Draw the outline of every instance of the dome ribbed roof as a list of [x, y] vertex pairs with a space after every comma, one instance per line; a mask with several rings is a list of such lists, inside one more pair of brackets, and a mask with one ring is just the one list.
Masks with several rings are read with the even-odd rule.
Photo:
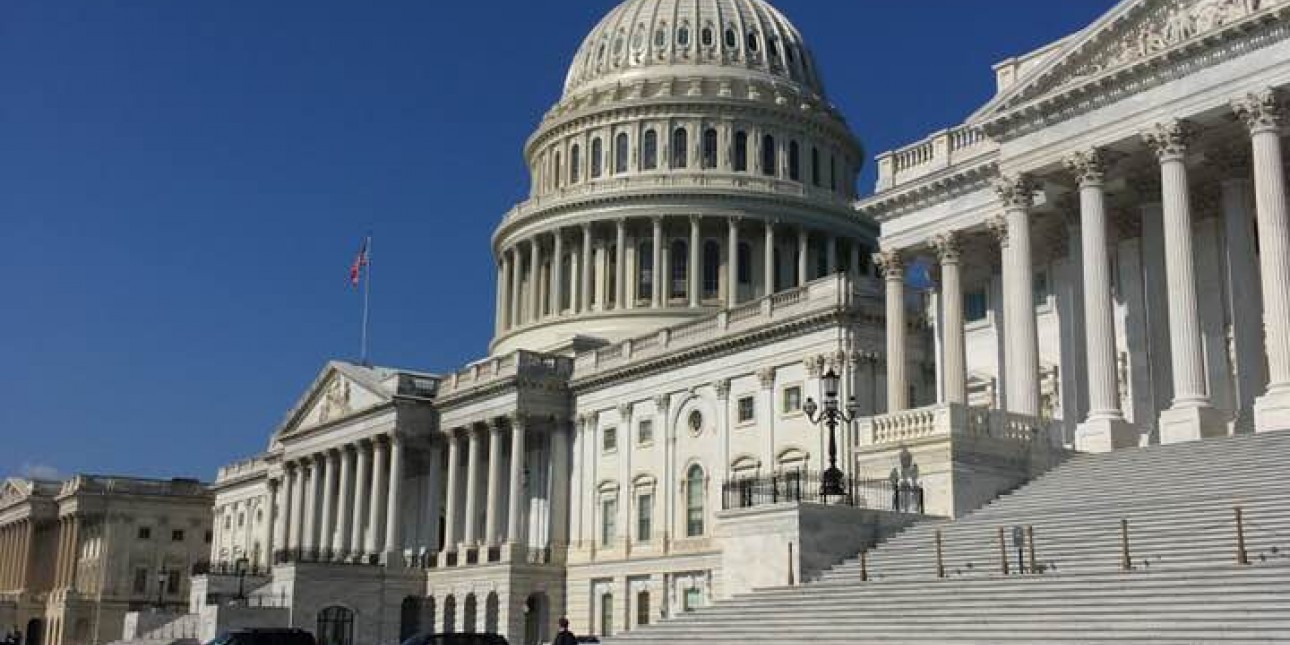
[[808, 94], [824, 95], [813, 60], [798, 30], [777, 10], [762, 0], [628, 0], [615, 8], [591, 31], [576, 54], [565, 83], [565, 96], [583, 88], [656, 73], [702, 75], [723, 72], [760, 75], [802, 86]]

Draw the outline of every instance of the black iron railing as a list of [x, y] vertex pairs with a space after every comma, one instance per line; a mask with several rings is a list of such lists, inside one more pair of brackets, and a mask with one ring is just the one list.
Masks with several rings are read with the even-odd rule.
[[725, 510], [745, 508], [784, 503], [828, 503], [898, 512], [920, 514], [924, 513], [924, 493], [920, 483], [909, 481], [893, 481], [889, 479], [862, 479], [850, 477], [844, 478], [845, 495], [821, 495], [821, 473], [810, 471], [786, 471], [768, 475], [732, 478], [722, 484], [722, 503]]

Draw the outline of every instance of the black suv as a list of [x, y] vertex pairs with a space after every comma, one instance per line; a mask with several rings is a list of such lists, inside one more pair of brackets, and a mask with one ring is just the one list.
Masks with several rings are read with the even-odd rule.
[[285, 628], [253, 628], [232, 630], [221, 634], [206, 645], [317, 645], [314, 636], [309, 632], [301, 629]]
[[507, 640], [502, 635], [478, 633], [471, 634], [461, 633], [453, 634], [425, 634], [411, 637], [404, 641], [401, 645], [509, 645]]

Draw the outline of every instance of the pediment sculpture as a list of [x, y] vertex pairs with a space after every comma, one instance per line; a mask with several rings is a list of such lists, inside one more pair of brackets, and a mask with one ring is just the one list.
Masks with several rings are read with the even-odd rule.
[[319, 422], [324, 423], [332, 419], [344, 416], [351, 411], [350, 394], [350, 385], [346, 379], [336, 377], [328, 385], [324, 393], [319, 412]]

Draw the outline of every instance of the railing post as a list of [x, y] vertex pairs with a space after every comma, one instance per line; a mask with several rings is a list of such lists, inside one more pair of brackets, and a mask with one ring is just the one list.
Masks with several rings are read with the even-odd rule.
[[1004, 529], [1001, 525], [998, 529], [998, 541], [1000, 556], [1001, 572], [1004, 576], [1009, 575], [1009, 561]]
[[1129, 534], [1129, 523], [1127, 518], [1121, 518], [1121, 569], [1125, 571], [1132, 570], [1132, 564], [1130, 555]]
[[1241, 507], [1237, 506], [1234, 510], [1236, 528], [1237, 550], [1237, 563], [1240, 565], [1248, 565], [1249, 561], [1246, 549], [1245, 537], [1243, 527], [1243, 511]]
[[1030, 572], [1032, 574], [1037, 573], [1035, 548], [1034, 547], [1034, 531], [1032, 525], [1026, 525], [1026, 540], [1029, 553], [1028, 563]]
[[862, 550], [860, 554], [860, 565], [861, 569], [860, 573], [862, 582], [868, 582], [867, 555], [867, 551]]
[[945, 570], [943, 560], [943, 538], [941, 529], [937, 529], [935, 535], [935, 549], [937, 576], [939, 578], [945, 578]]

